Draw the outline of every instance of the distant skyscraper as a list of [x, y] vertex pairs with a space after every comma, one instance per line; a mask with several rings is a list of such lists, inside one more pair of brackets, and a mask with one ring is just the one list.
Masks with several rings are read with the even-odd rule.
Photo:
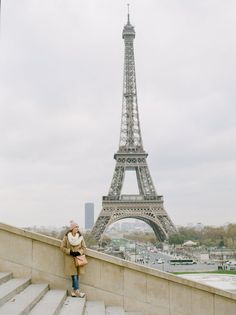
[[94, 224], [94, 203], [90, 202], [86, 203], [85, 204], [85, 228], [86, 230], [91, 229], [92, 229], [92, 228]]

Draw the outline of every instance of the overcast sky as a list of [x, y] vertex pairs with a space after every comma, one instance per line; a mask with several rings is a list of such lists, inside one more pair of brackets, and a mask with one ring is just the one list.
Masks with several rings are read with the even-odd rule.
[[[96, 218], [101, 209], [102, 197], [108, 193], [115, 165], [113, 155], [118, 149], [121, 115], [124, 48], [121, 34], [127, 15], [126, 0], [2, 0], [0, 54], [0, 221], [18, 226], [37, 225], [66, 225], [70, 219], [76, 220], [84, 227], [84, 202], [94, 201]], [[144, 148], [149, 154], [147, 162], [158, 194], [163, 195], [165, 208], [175, 224], [185, 225], [191, 222], [222, 226], [226, 222], [236, 222], [236, 35], [236, 1], [224, 0], [136, 0], [130, 1], [131, 21], [136, 31], [135, 54], [139, 110]]]

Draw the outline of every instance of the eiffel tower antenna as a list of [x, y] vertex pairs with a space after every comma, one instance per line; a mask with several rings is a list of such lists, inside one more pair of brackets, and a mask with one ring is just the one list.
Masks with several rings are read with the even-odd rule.
[[[127, 24], [123, 27], [122, 37], [124, 40], [124, 59], [123, 92], [121, 123], [119, 146], [118, 150], [114, 157], [116, 164], [108, 195], [103, 197], [102, 205], [102, 209], [91, 233], [98, 242], [107, 227], [111, 224], [122, 219], [129, 218], [135, 218], [146, 222], [153, 230], [157, 238], [162, 241], [168, 238], [170, 233], [176, 231], [175, 227], [164, 208], [163, 203], [163, 197], [158, 195], [156, 191], [148, 168], [147, 159], [148, 154], [144, 150], [142, 141], [138, 107], [136, 79], [134, 52], [133, 42], [135, 37], [135, 32], [134, 28], [130, 23], [129, 4], [128, 9]], [[135, 171], [138, 186], [139, 194], [135, 195], [125, 195], [121, 193], [126, 171]]]
[[128, 13], [127, 18], [128, 16], [128, 20], [127, 24], [130, 24], [130, 20], [129, 9], [130, 4], [127, 4], [127, 9]]

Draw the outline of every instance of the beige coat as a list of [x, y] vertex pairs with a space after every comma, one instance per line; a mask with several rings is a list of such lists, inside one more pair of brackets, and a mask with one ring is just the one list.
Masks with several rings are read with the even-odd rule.
[[64, 252], [65, 256], [64, 263], [64, 271], [65, 275], [70, 275], [83, 274], [84, 272], [85, 267], [75, 267], [74, 261], [74, 257], [70, 255], [70, 250], [72, 250], [74, 252], [78, 251], [81, 255], [84, 254], [85, 254], [86, 249], [86, 245], [84, 240], [82, 237], [82, 240], [79, 245], [73, 246], [69, 243], [67, 235], [69, 233], [67, 233], [62, 240], [60, 248]]

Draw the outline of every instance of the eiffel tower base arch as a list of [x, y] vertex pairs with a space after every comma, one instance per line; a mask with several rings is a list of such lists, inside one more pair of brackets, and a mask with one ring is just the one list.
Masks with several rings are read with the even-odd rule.
[[106, 200], [110, 197], [103, 197], [102, 209], [96, 222], [91, 232], [94, 238], [98, 241], [101, 239], [103, 234], [108, 227], [112, 224], [122, 219], [133, 218], [141, 220], [148, 224], [152, 229], [156, 236], [157, 240], [163, 241], [169, 238], [170, 233], [176, 231], [175, 227], [171, 221], [163, 206], [163, 201], [161, 197], [159, 197], [160, 201], [154, 200], [139, 200], [134, 201], [122, 200], [124, 201]]

